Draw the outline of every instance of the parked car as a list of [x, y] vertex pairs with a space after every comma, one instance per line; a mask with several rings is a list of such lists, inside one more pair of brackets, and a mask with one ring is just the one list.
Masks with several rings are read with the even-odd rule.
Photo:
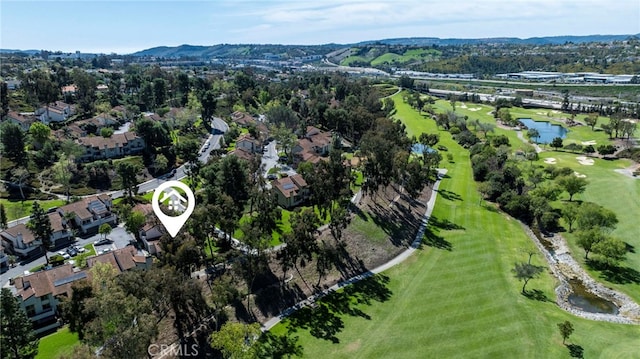
[[67, 253], [64, 251], [59, 251], [57, 254], [61, 256], [66, 260], [66, 259], [70, 259], [71, 256]]
[[66, 251], [69, 256], [74, 257], [78, 255], [78, 251], [73, 247], [68, 247]]
[[94, 242], [94, 245], [103, 245], [111, 243], [111, 240], [107, 238], [103, 238], [105, 239], [101, 239]]
[[268, 180], [275, 180], [277, 179], [277, 175], [275, 174], [269, 174], [267, 177]]
[[85, 253], [86, 251], [87, 250], [83, 247], [78, 246], [74, 246], [74, 247], [78, 253]]

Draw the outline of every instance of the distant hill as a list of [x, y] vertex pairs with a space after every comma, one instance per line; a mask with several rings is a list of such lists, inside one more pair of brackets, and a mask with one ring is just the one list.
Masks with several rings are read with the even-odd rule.
[[[178, 58], [190, 57], [195, 58], [263, 58], [267, 56], [272, 59], [287, 59], [312, 55], [322, 55], [356, 46], [363, 46], [379, 44], [384, 45], [415, 46], [430, 46], [434, 45], [447, 46], [458, 46], [472, 44], [500, 44], [545, 45], [564, 44], [568, 42], [577, 43], [622, 41], [632, 37], [640, 37], [640, 33], [633, 35], [602, 35], [568, 36], [535, 37], [523, 39], [512, 37], [482, 38], [471, 39], [455, 38], [419, 37], [395, 38], [365, 41], [351, 44], [292, 45], [272, 44], [221, 44], [210, 46], [183, 45], [171, 47], [165, 46], [156, 47], [136, 52], [129, 55], [141, 57]], [[23, 53], [31, 55], [41, 52], [41, 50], [0, 49], [0, 53]]]
[[536, 37], [524, 39], [510, 37], [466, 39], [460, 38], [414, 37], [365, 41], [353, 44], [294, 45], [266, 44], [221, 44], [210, 46], [204, 46], [182, 45], [174, 47], [160, 46], [130, 54], [134, 56], [141, 56], [171, 58], [187, 57], [204, 58], [261, 58], [269, 54], [283, 59], [311, 55], [323, 55], [349, 47], [377, 44], [409, 46], [427, 46], [438, 45], [445, 46], [449, 45], [456, 46], [471, 44], [527, 44], [538, 45], [575, 43], [623, 41], [633, 36], [640, 37], [640, 33], [635, 35], [604, 35], [570, 36]]
[[507, 44], [556, 45], [560, 45], [569, 42], [574, 43], [603, 42], [622, 41], [632, 37], [640, 37], [640, 33], [633, 35], [598, 35], [535, 37], [523, 39], [512, 37], [486, 38], [467, 39], [457, 38], [447, 38], [443, 39], [434, 37], [423, 37], [395, 38], [360, 42], [354, 45], [369, 45], [373, 44], [396, 45], [413, 46], [452, 45], [485, 44]]
[[317, 45], [291, 45], [269, 44], [220, 44], [211, 46], [202, 46], [182, 45], [175, 47], [157, 47], [144, 50], [131, 54], [133, 56], [146, 57], [178, 58], [183, 57], [206, 58], [264, 58], [266, 55], [273, 59], [287, 59], [315, 55], [322, 55], [344, 47], [344, 45], [331, 44]]

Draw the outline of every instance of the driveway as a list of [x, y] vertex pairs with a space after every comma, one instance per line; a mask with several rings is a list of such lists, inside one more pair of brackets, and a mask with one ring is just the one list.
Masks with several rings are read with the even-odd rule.
[[267, 151], [263, 153], [262, 159], [263, 175], [266, 178], [270, 169], [278, 165], [278, 155], [276, 147], [276, 141], [274, 140], [267, 144]]

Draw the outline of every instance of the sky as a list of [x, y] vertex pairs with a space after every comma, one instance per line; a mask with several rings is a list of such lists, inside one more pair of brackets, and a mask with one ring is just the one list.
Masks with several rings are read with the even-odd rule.
[[369, 0], [242, 0], [160, 1], [142, 0], [134, 1], [114, 0], [106, 1], [86, 0], [64, 1], [0, 0], [0, 49], [31, 49], [70, 52], [113, 53], [125, 54], [157, 46], [236, 44], [298, 44], [351, 43], [368, 40], [405, 37], [476, 38], [499, 37], [518, 37], [523, 38], [543, 36], [609, 34], [640, 34], [640, 0], [389, 0], [385, 1]]

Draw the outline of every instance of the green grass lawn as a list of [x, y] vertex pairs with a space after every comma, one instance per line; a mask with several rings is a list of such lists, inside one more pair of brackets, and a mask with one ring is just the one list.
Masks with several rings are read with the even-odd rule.
[[[30, 215], [32, 210], [33, 200], [18, 201], [3, 199], [1, 199], [0, 202], [4, 205], [7, 216], [8, 221], [10, 221]], [[57, 207], [65, 205], [65, 200], [43, 200], [42, 201], [38, 201], [40, 205], [45, 211], [53, 207]]]
[[[390, 278], [387, 284], [365, 286], [362, 293], [370, 293], [369, 300], [356, 300], [353, 295], [346, 300], [347, 307], [320, 304], [326, 311], [316, 311], [325, 333], [335, 330], [336, 343], [315, 337], [296, 320], [297, 326], [288, 320], [272, 329], [274, 334], [286, 333], [289, 328], [294, 331], [304, 349], [305, 358], [448, 358], [461, 357], [494, 358], [570, 358], [569, 349], [563, 345], [556, 324], [570, 319], [576, 330], [568, 341], [584, 349], [584, 357], [632, 358], [640, 345], [640, 329], [636, 326], [620, 325], [584, 320], [571, 315], [555, 306], [555, 279], [546, 272], [539, 278], [531, 281], [527, 288], [539, 290], [547, 301], [529, 299], [520, 294], [522, 284], [512, 276], [513, 262], [527, 260], [521, 249], [532, 244], [516, 221], [496, 211], [488, 204], [480, 205], [475, 183], [472, 178], [468, 153], [452, 141], [448, 133], [440, 132], [442, 142], [456, 158], [455, 163], [441, 163], [450, 170], [440, 186], [440, 192], [448, 191], [449, 197], [439, 196], [425, 237], [425, 245], [405, 262], [383, 274]], [[437, 131], [433, 120], [426, 120], [403, 103], [400, 97], [396, 95], [397, 116], [406, 124], [409, 135]], [[545, 264], [540, 255], [532, 260], [538, 264]], [[336, 302], [334, 297], [324, 303]]]
[[[625, 159], [612, 161], [594, 158], [595, 164], [591, 166], [582, 165], [576, 159], [579, 154], [564, 152], [548, 151], [540, 154], [539, 164], [544, 164], [544, 158], [555, 158], [558, 167], [569, 167], [580, 173], [585, 175], [588, 182], [585, 192], [574, 196], [576, 200], [595, 202], [615, 212], [619, 221], [611, 235], [620, 239], [635, 247], [635, 252], [627, 252], [627, 258], [621, 265], [632, 270], [626, 279], [613, 280], [613, 278], [604, 276], [601, 272], [591, 271], [591, 275], [602, 280], [608, 279], [606, 285], [614, 287], [632, 296], [636, 301], [640, 301], [640, 250], [640, 238], [637, 221], [640, 210], [640, 179], [632, 178], [613, 171], [617, 169], [628, 167], [631, 162]], [[569, 243], [575, 258], [583, 263], [584, 251], [575, 244], [575, 237], [573, 233], [563, 233]], [[565, 193], [560, 199], [567, 200], [569, 196]], [[564, 203], [556, 203], [559, 208]]]
[[56, 332], [41, 338], [39, 342], [38, 353], [34, 359], [55, 359], [62, 355], [69, 356], [73, 353], [73, 348], [80, 343], [77, 334], [70, 332], [67, 326]]

